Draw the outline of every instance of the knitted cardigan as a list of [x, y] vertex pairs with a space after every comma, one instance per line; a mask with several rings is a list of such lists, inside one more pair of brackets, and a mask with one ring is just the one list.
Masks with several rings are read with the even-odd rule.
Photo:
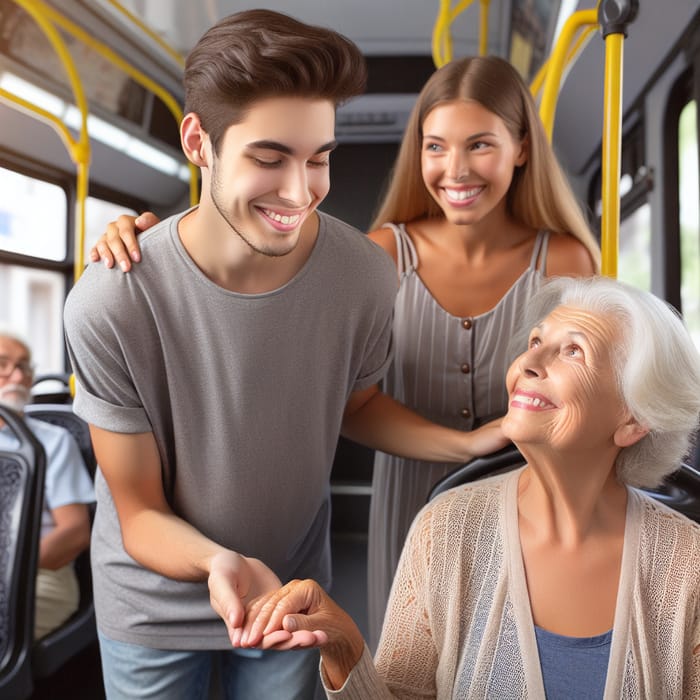
[[[393, 586], [375, 664], [367, 648], [340, 691], [326, 690], [328, 697], [355, 700], [450, 698], [545, 698], [520, 545], [517, 514], [517, 486], [521, 469], [448, 491], [423, 508], [415, 520], [405, 546]], [[700, 699], [700, 526], [635, 489], [629, 488], [622, 562], [604, 700], [628, 699]]]

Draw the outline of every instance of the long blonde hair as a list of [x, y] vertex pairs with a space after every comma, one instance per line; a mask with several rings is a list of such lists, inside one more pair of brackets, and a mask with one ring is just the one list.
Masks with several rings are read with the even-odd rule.
[[600, 266], [600, 249], [548, 141], [531, 95], [523, 80], [510, 63], [496, 56], [478, 56], [460, 59], [447, 64], [435, 72], [424, 86], [411, 113], [386, 193], [370, 228], [379, 228], [388, 222], [408, 222], [421, 218], [441, 218], [444, 214], [426, 188], [421, 175], [422, 128], [427, 115], [438, 105], [459, 100], [475, 101], [502, 119], [515, 141], [527, 139], [528, 157], [524, 164], [516, 168], [507, 196], [507, 211], [514, 219], [534, 229], [544, 229], [574, 236], [588, 249], [597, 271]]

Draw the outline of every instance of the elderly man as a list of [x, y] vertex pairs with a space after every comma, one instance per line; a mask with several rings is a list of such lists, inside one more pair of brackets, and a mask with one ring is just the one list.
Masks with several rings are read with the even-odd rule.
[[[79, 586], [72, 562], [89, 545], [90, 531], [89, 504], [95, 501], [93, 486], [76, 442], [66, 429], [26, 416], [25, 421], [44, 447], [47, 463], [39, 556], [39, 568], [36, 585], [35, 638], [40, 638], [59, 626], [75, 612], [79, 603]], [[33, 375], [30, 350], [26, 343], [14, 334], [0, 332], [0, 402], [21, 413], [29, 399]], [[14, 439], [8, 428], [0, 420], [0, 447], [11, 446]]]

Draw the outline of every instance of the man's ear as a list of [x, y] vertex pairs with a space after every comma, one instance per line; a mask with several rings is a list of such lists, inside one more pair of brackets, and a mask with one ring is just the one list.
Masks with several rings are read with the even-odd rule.
[[194, 112], [190, 112], [184, 116], [180, 126], [181, 143], [184, 154], [190, 162], [199, 167], [205, 167], [209, 166], [207, 153], [210, 143], [208, 135], [203, 128], [198, 115]]
[[615, 445], [622, 448], [631, 446], [639, 441], [649, 433], [649, 429], [643, 426], [632, 416], [628, 416], [626, 420], [618, 426], [613, 436]]

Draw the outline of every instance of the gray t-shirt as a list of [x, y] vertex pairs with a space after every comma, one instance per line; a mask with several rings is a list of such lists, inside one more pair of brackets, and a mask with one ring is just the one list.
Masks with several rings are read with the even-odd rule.
[[[213, 540], [240, 553], [261, 559], [285, 581], [295, 577], [314, 577], [326, 586], [330, 583], [329, 523], [329, 477], [343, 412], [350, 393], [380, 381], [390, 362], [392, 309], [397, 286], [395, 267], [388, 255], [355, 229], [321, 213], [319, 234], [311, 255], [297, 275], [280, 289], [258, 295], [235, 294], [216, 285], [202, 273], [187, 254], [176, 231], [180, 215], [163, 221], [140, 237], [144, 260], [127, 275], [92, 263], [68, 297], [64, 314], [68, 348], [77, 380], [76, 413], [99, 428], [124, 433], [154, 432], [160, 452], [165, 493], [173, 511]], [[107, 484], [98, 469], [96, 488], [98, 506], [93, 530], [92, 553], [96, 608], [100, 630], [110, 638], [160, 648], [187, 649], [230, 647], [224, 625], [210, 607], [206, 583], [175, 582], [140, 566], [124, 552], [116, 511]]]

